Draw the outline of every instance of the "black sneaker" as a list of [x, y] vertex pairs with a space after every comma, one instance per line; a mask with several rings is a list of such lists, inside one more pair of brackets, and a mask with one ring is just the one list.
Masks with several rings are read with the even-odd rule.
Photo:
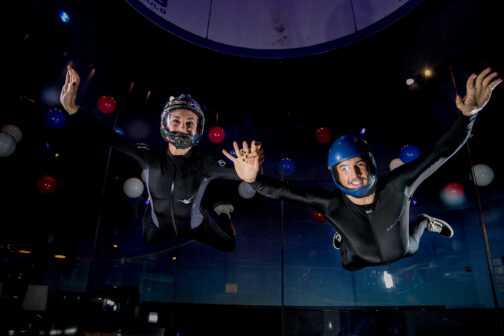
[[[225, 232], [234, 236], [236, 236], [236, 232], [233, 224], [231, 220], [231, 214], [234, 210], [234, 206], [232, 204], [228, 203], [218, 203], [214, 205], [214, 210], [217, 214], [219, 216], [218, 223], [219, 227]], [[225, 215], [224, 217], [220, 216], [222, 214], [227, 215], [227, 219]]]
[[342, 241], [342, 237], [340, 233], [339, 232], [335, 232], [333, 239], [333, 247], [336, 249], [340, 249], [340, 248]]
[[439, 234], [448, 238], [449, 238], [453, 237], [454, 233], [454, 232], [451, 226], [446, 222], [440, 219], [432, 217], [426, 214], [421, 214], [418, 216], [422, 216], [428, 220], [427, 226], [427, 230], [431, 232], [439, 233]]

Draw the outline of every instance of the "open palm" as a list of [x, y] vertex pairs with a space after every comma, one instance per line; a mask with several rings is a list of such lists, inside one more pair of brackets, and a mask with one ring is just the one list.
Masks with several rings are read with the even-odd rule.
[[473, 74], [468, 78], [466, 85], [466, 95], [463, 99], [457, 94], [456, 101], [456, 106], [464, 115], [469, 116], [479, 112], [488, 102], [491, 96], [493, 90], [502, 80], [499, 78], [494, 78], [497, 76], [497, 72], [490, 73], [491, 68], [487, 68], [480, 73], [479, 75]]
[[259, 146], [257, 146], [256, 142], [252, 141], [250, 149], [249, 148], [247, 142], [244, 141], [242, 150], [239, 149], [237, 142], [233, 142], [234, 149], [237, 157], [235, 157], [225, 150], [222, 150], [223, 154], [230, 160], [233, 162], [237, 175], [243, 180], [250, 183], [255, 181], [260, 169], [260, 161], [263, 162], [263, 157], [257, 154], [262, 154]]

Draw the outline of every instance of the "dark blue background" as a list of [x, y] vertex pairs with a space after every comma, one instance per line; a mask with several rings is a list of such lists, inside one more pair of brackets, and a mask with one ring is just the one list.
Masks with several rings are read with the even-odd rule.
[[[328, 223], [315, 223], [310, 210], [256, 195], [252, 200], [241, 199], [237, 191], [238, 183], [222, 182], [209, 191], [234, 200], [233, 222], [237, 232], [237, 250], [226, 254], [194, 241], [170, 239], [156, 247], [144, 246], [141, 240], [141, 217], [145, 208], [146, 193], [137, 199], [128, 199], [121, 189], [126, 178], [140, 176], [140, 167], [133, 161], [67, 126], [56, 130], [44, 126], [44, 112], [58, 104], [48, 104], [40, 94], [45, 88], [61, 89], [66, 66], [70, 61], [83, 78], [77, 102], [87, 113], [112, 127], [121, 127], [130, 139], [165, 147], [157, 128], [160, 109], [169, 96], [189, 92], [206, 108], [207, 130], [218, 124], [227, 132], [224, 143], [214, 145], [205, 136], [196, 149], [218, 157], [222, 148], [231, 149], [233, 140], [261, 140], [267, 155], [263, 173], [302, 186], [334, 187], [326, 167], [329, 144], [319, 144], [314, 137], [318, 127], [328, 127], [334, 137], [366, 128], [365, 137], [373, 148], [381, 174], [387, 174], [389, 165], [405, 144], [414, 144], [425, 152], [455, 118], [453, 72], [458, 92], [463, 95], [466, 77], [489, 66], [502, 73], [503, 66], [498, 17], [494, 3], [486, 3], [474, 13], [457, 3], [427, 1], [387, 29], [345, 48], [305, 57], [270, 59], [234, 56], [198, 47], [176, 38], [151, 23], [119, 0], [108, 4], [76, 2], [69, 25], [57, 21], [57, 12], [68, 4], [57, 1], [39, 1], [20, 4], [6, 43], [4, 106], [0, 115], [1, 124], [17, 124], [25, 135], [12, 156], [0, 158], [2, 271], [6, 292], [29, 283], [45, 283], [52, 290], [102, 295], [106, 290], [130, 285], [138, 290], [140, 301], [270, 306], [398, 306], [494, 307], [496, 298], [501, 306], [504, 298], [504, 234], [502, 226], [504, 214], [502, 146], [502, 87], [497, 88], [491, 102], [476, 120], [469, 153], [466, 146], [417, 190], [411, 216], [425, 212], [452, 223], [456, 235], [450, 240], [426, 232], [417, 255], [386, 267], [375, 267], [353, 272], [342, 270], [339, 252], [332, 248], [333, 227]], [[476, 189], [469, 177], [472, 162], [489, 164], [496, 174], [491, 185]], [[450, 182], [460, 183], [466, 192], [463, 204], [445, 204], [439, 193]], [[48, 173], [58, 180], [58, 190], [52, 195], [40, 195], [35, 188], [37, 178]], [[116, 97], [118, 108], [112, 115], [100, 114], [95, 103], [103, 94]], [[291, 175], [282, 176], [277, 168], [282, 157], [292, 158], [296, 168]], [[490, 278], [481, 225], [483, 217], [495, 276]], [[453, 13], [443, 28], [448, 43], [442, 42], [436, 15]], [[424, 65], [431, 65], [436, 75], [427, 81], [420, 75]], [[135, 137], [139, 120], [151, 128], [144, 137]], [[393, 288], [385, 288], [384, 272], [389, 272], [394, 282]], [[413, 88], [404, 85], [407, 76], [415, 76], [418, 84]], [[65, 261], [52, 258], [55, 252], [67, 255]], [[30, 255], [17, 254], [19, 248], [33, 251]]]

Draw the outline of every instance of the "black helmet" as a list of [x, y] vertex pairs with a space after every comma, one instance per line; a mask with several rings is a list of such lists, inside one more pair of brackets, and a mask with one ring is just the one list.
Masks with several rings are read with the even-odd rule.
[[[195, 145], [199, 142], [204, 130], [205, 119], [203, 111], [198, 103], [188, 94], [182, 94], [177, 97], [171, 97], [169, 101], [165, 106], [161, 115], [161, 124], [160, 128], [161, 136], [168, 142], [172, 144], [179, 149], [184, 149]], [[183, 109], [188, 110], [196, 114], [198, 118], [196, 133], [192, 135], [181, 134], [174, 132], [170, 132], [168, 126], [169, 124], [170, 112], [179, 109]]]

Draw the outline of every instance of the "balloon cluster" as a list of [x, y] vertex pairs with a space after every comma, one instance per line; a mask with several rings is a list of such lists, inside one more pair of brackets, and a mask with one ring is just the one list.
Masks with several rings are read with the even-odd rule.
[[[67, 118], [64, 112], [57, 108], [53, 107], [48, 110], [44, 113], [44, 122], [47, 127], [54, 130], [62, 129], [64, 127]], [[39, 193], [43, 195], [51, 195], [56, 191], [58, 184], [57, 180], [53, 176], [49, 175], [44, 175], [39, 177], [36, 184], [36, 187]]]
[[[5, 125], [0, 132], [0, 156], [8, 156], [12, 154], [16, 147], [16, 143], [21, 140], [22, 134], [18, 127], [14, 125]], [[67, 115], [58, 108], [54, 107], [47, 110], [44, 114], [44, 122], [47, 127], [54, 130], [60, 129], [66, 124]], [[44, 195], [48, 195], [52, 194], [56, 191], [58, 184], [57, 180], [52, 175], [43, 175], [37, 179], [36, 186], [38, 192]], [[124, 185], [124, 192], [130, 197], [138, 197], [143, 191], [143, 183], [139, 179], [131, 178], [126, 181]], [[103, 96], [98, 99], [97, 105], [99, 110], [105, 114], [109, 114], [115, 111], [117, 103], [113, 97], [109, 96]], [[117, 128], [114, 130], [120, 135], [124, 136], [124, 130]]]
[[[132, 198], [137, 198], [141, 196], [144, 191], [145, 174], [142, 171], [141, 179], [135, 177], [131, 177], [125, 180], [123, 184], [123, 191], [127, 197]], [[99, 98], [97, 104], [99, 111], [105, 114], [111, 114], [116, 110], [117, 106], [117, 102], [112, 96], [104, 95]], [[131, 132], [138, 138], [142, 138], [146, 136], [149, 131], [147, 126], [143, 124], [141, 120], [137, 120], [135, 123], [133, 128], [136, 132]], [[121, 136], [125, 136], [125, 131], [121, 128], [117, 127], [113, 130]]]
[[[441, 190], [440, 195], [442, 200], [445, 204], [455, 206], [463, 204], [465, 200], [465, 192], [463, 186], [457, 182], [453, 182], [448, 184]], [[478, 164], [473, 166], [472, 171], [468, 177], [478, 186], [487, 186], [494, 180], [494, 173], [492, 168], [484, 164]], [[390, 171], [391, 171], [404, 164], [412, 161], [419, 157], [421, 153], [417, 147], [413, 145], [406, 145], [401, 148], [399, 156], [400, 157], [392, 159], [389, 165]]]
[[[51, 129], [55, 130], [63, 128], [66, 122], [66, 114], [57, 108], [51, 108], [44, 113], [44, 122], [47, 127]], [[56, 191], [58, 184], [57, 180], [53, 176], [49, 175], [44, 175], [39, 177], [36, 184], [36, 187], [39, 193], [43, 195], [51, 195]]]
[[0, 131], [0, 157], [5, 157], [9, 156], [14, 153], [17, 145], [22, 139], [22, 133], [18, 126], [12, 124], [8, 124], [3, 126]]

